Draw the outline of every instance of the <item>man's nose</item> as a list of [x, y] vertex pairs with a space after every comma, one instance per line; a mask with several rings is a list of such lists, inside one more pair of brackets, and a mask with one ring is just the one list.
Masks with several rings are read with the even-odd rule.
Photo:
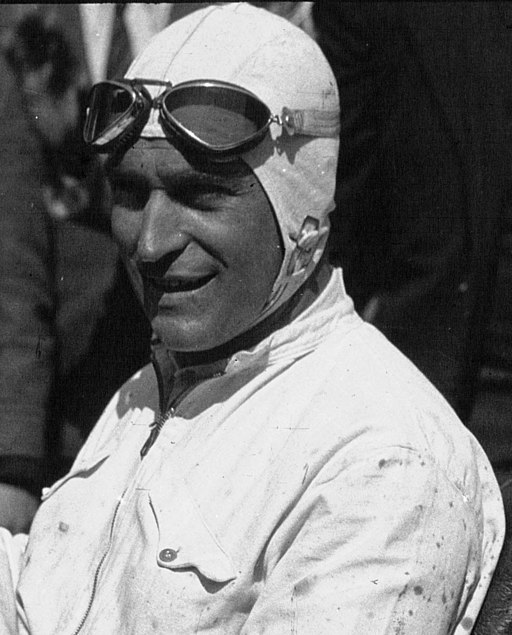
[[183, 251], [187, 245], [189, 237], [183, 228], [183, 208], [173, 200], [162, 190], [152, 190], [143, 212], [143, 218], [137, 245], [137, 261], [142, 262], [155, 262], [172, 253]]

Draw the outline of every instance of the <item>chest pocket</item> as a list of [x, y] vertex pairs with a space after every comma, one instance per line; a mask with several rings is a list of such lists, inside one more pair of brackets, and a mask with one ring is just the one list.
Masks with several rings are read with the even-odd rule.
[[172, 487], [173, 493], [170, 497], [168, 485], [165, 492], [160, 488], [152, 488], [148, 493], [149, 502], [158, 527], [158, 545], [155, 555], [157, 566], [174, 571], [192, 570], [198, 573], [203, 585], [209, 580], [221, 587], [238, 576], [230, 558], [204, 520], [198, 507], [184, 483], [178, 484], [174, 483]]

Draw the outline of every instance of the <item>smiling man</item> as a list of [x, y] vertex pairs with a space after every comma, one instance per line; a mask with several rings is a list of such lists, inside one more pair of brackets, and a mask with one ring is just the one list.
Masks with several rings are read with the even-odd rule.
[[258, 318], [271, 292], [282, 262], [282, 250], [279, 230], [267, 196], [251, 170], [239, 160], [211, 167], [195, 168], [168, 141], [140, 140], [127, 152], [119, 166], [110, 171], [114, 200], [113, 230], [129, 261], [146, 311], [155, 333], [169, 349], [177, 352], [210, 351], [249, 330]]
[[113, 201], [113, 231], [153, 330], [153, 365], [141, 370], [114, 396], [68, 474], [45, 492], [28, 540], [1, 532], [0, 569], [2, 589], [16, 588], [16, 596], [2, 593], [5, 632], [43, 634], [246, 633], [441, 634], [470, 632], [499, 556], [504, 529], [500, 493], [484, 453], [434, 388], [384, 337], [358, 317], [343, 286], [341, 271], [331, 269], [323, 253], [328, 233], [338, 149], [338, 100], [333, 75], [313, 40], [284, 20], [251, 6], [229, 3], [200, 10], [163, 31], [131, 66], [126, 79], [98, 84], [92, 92], [85, 130], [86, 141], [106, 156]]

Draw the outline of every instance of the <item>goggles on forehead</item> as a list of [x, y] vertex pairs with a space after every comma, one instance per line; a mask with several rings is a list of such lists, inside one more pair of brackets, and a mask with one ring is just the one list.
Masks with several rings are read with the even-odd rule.
[[[220, 161], [241, 154], [255, 147], [263, 139], [272, 123], [282, 126], [290, 134], [305, 134], [313, 136], [337, 136], [339, 129], [337, 113], [328, 113], [312, 110], [291, 110], [284, 107], [281, 115], [273, 115], [268, 107], [252, 92], [230, 83], [216, 80], [197, 80], [184, 82], [174, 86], [169, 82], [139, 79], [123, 80], [98, 82], [91, 90], [84, 129], [84, 141], [99, 153], [112, 153], [135, 142], [142, 132], [153, 108], [159, 109], [159, 120], [164, 132], [172, 138], [176, 137], [193, 150], [198, 150]], [[146, 87], [151, 85], [161, 86], [165, 88], [159, 96], [153, 99]]]

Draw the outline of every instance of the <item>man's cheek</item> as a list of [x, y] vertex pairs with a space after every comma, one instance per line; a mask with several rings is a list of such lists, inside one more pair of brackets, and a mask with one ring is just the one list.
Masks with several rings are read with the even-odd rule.
[[112, 233], [114, 238], [124, 256], [131, 257], [135, 254], [137, 247], [140, 230], [140, 219], [138, 213], [129, 213], [114, 206], [112, 213], [112, 221], [111, 219]]

